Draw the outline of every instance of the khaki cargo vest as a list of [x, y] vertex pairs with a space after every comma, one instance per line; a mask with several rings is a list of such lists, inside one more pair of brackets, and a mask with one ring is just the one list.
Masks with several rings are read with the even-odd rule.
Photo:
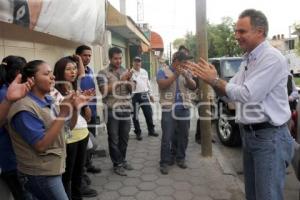
[[[131, 108], [131, 96], [130, 92], [125, 84], [122, 84], [117, 86], [113, 89], [113, 93], [104, 94], [103, 101], [103, 103], [105, 103], [109, 109], [127, 109]], [[107, 83], [105, 84], [111, 84], [120, 81], [120, 76], [127, 71], [123, 68], [120, 68], [118, 72], [114, 71], [113, 70], [111, 66], [109, 66], [103, 70], [100, 71], [98, 75], [99, 77], [103, 76], [107, 79]]]
[[[25, 174], [32, 175], [45, 175], [49, 176], [54, 175], [61, 175], [65, 171], [65, 167], [66, 149], [65, 144], [64, 135], [62, 130], [55, 141], [48, 148], [45, 152], [41, 153], [38, 152], [22, 138], [20, 134], [16, 133], [11, 123], [14, 116], [19, 112], [23, 111], [27, 111], [32, 113], [38, 117], [44, 124], [45, 130], [49, 129], [54, 119], [54, 118], [49, 107], [42, 108], [36, 103], [28, 96], [27, 96], [13, 104], [8, 115], [8, 122], [9, 132], [12, 142], [14, 150], [16, 154], [17, 162], [17, 166], [19, 171]], [[56, 109], [57, 113], [59, 113], [59, 109], [57, 106]]]
[[[176, 81], [175, 81], [166, 89], [159, 89], [160, 97], [160, 103], [162, 108], [165, 109], [172, 109], [172, 106], [175, 106], [176, 85]], [[185, 108], [189, 108], [192, 106], [191, 97], [191, 90], [187, 88], [185, 78], [181, 75], [179, 75], [178, 78], [178, 82], [181, 98], [182, 96], [183, 105]], [[169, 77], [173, 75], [174, 74], [169, 67], [170, 66], [167, 66], [161, 69], [165, 72], [165, 76]]]

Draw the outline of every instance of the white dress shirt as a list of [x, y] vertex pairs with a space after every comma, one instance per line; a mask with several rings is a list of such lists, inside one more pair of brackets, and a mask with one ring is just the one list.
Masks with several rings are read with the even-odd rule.
[[288, 102], [287, 87], [287, 81], [289, 72], [287, 63], [283, 55], [266, 41], [264, 41], [259, 45], [250, 53], [245, 55], [239, 71], [230, 81], [226, 86], [226, 93], [230, 100], [236, 101], [236, 122], [244, 124], [250, 124], [264, 122], [268, 122], [277, 126], [281, 125], [287, 122], [291, 115]]
[[149, 92], [151, 96], [152, 93], [150, 85], [150, 83], [147, 71], [145, 69], [141, 68], [140, 69], [139, 71], [138, 71], [134, 69], [133, 70], [132, 80], [136, 82], [136, 86], [134, 91], [132, 92], [135, 93], [142, 93]]

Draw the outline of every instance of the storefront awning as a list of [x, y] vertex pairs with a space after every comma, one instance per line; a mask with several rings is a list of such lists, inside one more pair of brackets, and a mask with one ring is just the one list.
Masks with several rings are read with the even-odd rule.
[[129, 17], [122, 14], [108, 2], [107, 5], [107, 14], [106, 21], [107, 29], [108, 29], [116, 33], [129, 40], [129, 42], [136, 45], [140, 45], [143, 43], [147, 46], [151, 46], [149, 41], [144, 34], [138, 27], [133, 20]]
[[151, 45], [151, 49], [161, 51], [163, 51], [164, 47], [163, 41], [161, 36], [157, 33], [152, 31], [151, 34], [151, 39], [150, 43]]

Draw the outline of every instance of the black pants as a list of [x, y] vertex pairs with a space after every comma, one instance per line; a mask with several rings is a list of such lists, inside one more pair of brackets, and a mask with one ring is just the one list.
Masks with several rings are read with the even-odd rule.
[[135, 94], [134, 94], [132, 99], [133, 109], [133, 122], [136, 135], [141, 135], [141, 130], [139, 121], [138, 117], [139, 113], [139, 108], [142, 108], [146, 121], [149, 134], [154, 132], [154, 127], [152, 115], [153, 115], [152, 107], [151, 107], [148, 96], [148, 93], [137, 93]]
[[131, 124], [130, 119], [130, 112], [126, 111], [120, 112], [115, 112], [111, 110], [108, 110], [107, 121], [107, 129], [108, 137], [109, 151], [111, 159], [113, 163], [114, 167], [122, 165], [126, 160], [126, 155], [127, 147], [129, 136], [130, 128]]
[[17, 170], [12, 170], [14, 171], [2, 172], [1, 175], [1, 179], [6, 183], [12, 194], [15, 200], [26, 200], [33, 199], [32, 195], [22, 187], [21, 183], [20, 183], [18, 178], [18, 174]]
[[65, 190], [70, 200], [81, 199], [82, 199], [80, 189], [81, 189], [83, 172], [84, 172], [84, 167], [86, 156], [86, 152], [87, 144], [89, 139], [89, 135], [85, 138], [77, 142], [69, 144], [67, 144], [67, 149], [66, 168], [65, 172], [62, 176], [62, 178]]
[[[91, 120], [88, 124], [88, 128], [89, 132], [93, 134], [94, 137], [96, 137], [96, 116], [92, 116]], [[87, 167], [87, 168], [92, 166], [93, 165], [92, 163], [93, 149], [88, 149], [86, 153], [86, 156], [85, 167]]]

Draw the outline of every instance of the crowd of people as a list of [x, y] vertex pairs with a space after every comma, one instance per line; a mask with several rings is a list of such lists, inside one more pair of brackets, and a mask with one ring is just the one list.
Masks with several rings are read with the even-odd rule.
[[[89, 187], [90, 183], [85, 172], [100, 173], [101, 169], [92, 164], [93, 151], [88, 148], [90, 137], [96, 137], [95, 125], [97, 124], [97, 98], [95, 98], [96, 87], [93, 72], [89, 66], [92, 53], [91, 47], [83, 45], [77, 48], [74, 55], [61, 58], [55, 64], [53, 68], [43, 60], [35, 60], [28, 62], [20, 56], [8, 56], [3, 59], [0, 68], [1, 72], [0, 109], [0, 157], [1, 177], [8, 185], [15, 199], [36, 199], [47, 200], [80, 199], [97, 195], [96, 191]], [[161, 173], [166, 176], [169, 172], [169, 166], [176, 163], [182, 169], [187, 169], [186, 154], [190, 124], [190, 109], [193, 105], [191, 101], [189, 92], [197, 88], [195, 78], [199, 78], [211, 86], [218, 94], [236, 102], [237, 121], [242, 132], [246, 199], [267, 200], [265, 199], [282, 200], [286, 166], [291, 161], [293, 153], [293, 141], [287, 125], [291, 115], [287, 90], [288, 75], [289, 75], [287, 63], [283, 56], [266, 42], [268, 30], [268, 21], [264, 14], [256, 10], [250, 9], [242, 12], [236, 24], [235, 36], [240, 46], [245, 52], [241, 70], [228, 82], [219, 78], [217, 72], [213, 66], [200, 57], [199, 63], [190, 62], [192, 58], [186, 48], [174, 52], [170, 66], [165, 65], [157, 72], [156, 79], [159, 89], [160, 103], [162, 110], [161, 126], [162, 132], [159, 164]], [[127, 176], [127, 170], [135, 170], [126, 158], [127, 149], [132, 119], [137, 140], [143, 140], [143, 135], [139, 123], [139, 108], [142, 108], [147, 124], [148, 136], [158, 137], [152, 117], [153, 113], [150, 102], [154, 102], [147, 71], [141, 68], [143, 59], [138, 54], [133, 60], [133, 69], [122, 67], [122, 49], [113, 46], [108, 52], [110, 64], [98, 73], [96, 77], [104, 108], [104, 118], [107, 128], [109, 153], [113, 167], [113, 172], [121, 176]]]

